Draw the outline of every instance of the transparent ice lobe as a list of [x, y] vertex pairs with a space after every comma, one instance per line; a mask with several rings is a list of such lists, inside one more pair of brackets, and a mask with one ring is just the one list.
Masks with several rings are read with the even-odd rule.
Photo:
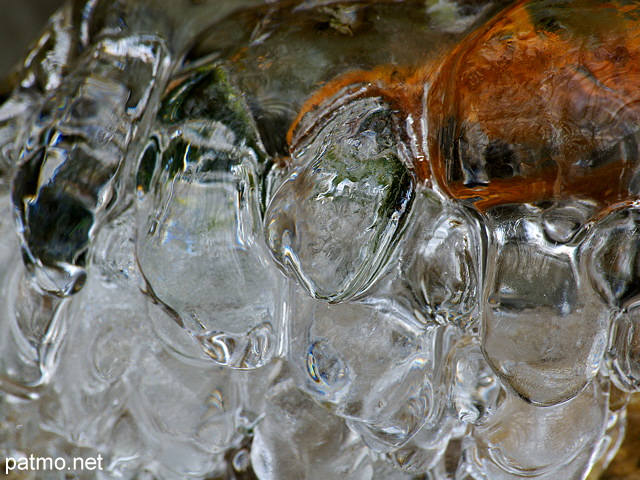
[[[41, 427], [85, 448], [90, 448], [94, 456], [100, 453], [104, 460], [105, 478], [132, 478], [145, 462], [147, 448], [139, 417], [132, 412], [129, 405], [130, 397], [126, 387], [131, 371], [141, 367], [140, 359], [143, 352], [157, 345], [148, 319], [145, 299], [139, 292], [135, 265], [130, 264], [134, 258], [134, 245], [132, 239], [134, 214], [130, 210], [101, 230], [95, 241], [93, 265], [84, 289], [64, 301], [58, 314], [63, 319], [66, 330], [52, 381], [40, 400], [39, 419]], [[115, 265], [130, 265], [130, 275], [121, 276], [122, 268]]]
[[26, 137], [19, 168], [13, 183], [13, 199], [17, 215], [17, 227], [22, 239], [25, 262], [42, 290], [58, 296], [65, 296], [80, 289], [86, 278], [85, 268], [89, 244], [97, 226], [117, 198], [114, 180], [143, 119], [153, 113], [158, 84], [162, 84], [169, 65], [168, 53], [162, 40], [154, 37], [132, 37], [118, 39], [104, 39], [87, 50], [74, 69], [48, 98], [40, 110], [38, 118]]
[[11, 295], [12, 301], [6, 303], [3, 309], [1, 322], [7, 330], [3, 336], [3, 353], [0, 363], [5, 374], [6, 388], [9, 392], [21, 396], [20, 389], [13, 391], [19, 385], [26, 387], [25, 396], [38, 395], [41, 386], [48, 383], [55, 368], [57, 353], [65, 333], [64, 320], [58, 314], [62, 303], [60, 299], [43, 295], [39, 289], [34, 287], [28, 274], [20, 264], [14, 264], [4, 286]]
[[640, 390], [640, 350], [638, 324], [640, 293], [639, 289], [640, 271], [638, 252], [640, 245], [640, 213], [636, 206], [621, 206], [593, 224], [588, 236], [581, 248], [581, 253], [584, 260], [585, 270], [594, 288], [600, 295], [603, 301], [611, 307], [613, 321], [609, 346], [606, 358], [612, 381], [621, 389], [630, 392]]
[[[125, 383], [124, 378], [129, 371], [139, 365], [140, 352], [149, 346], [151, 341], [145, 305], [135, 289], [121, 290], [116, 298], [94, 277], [90, 277], [85, 288], [79, 294], [63, 304], [59, 315], [64, 317], [67, 333], [60, 351], [60, 359], [56, 368], [54, 380], [43, 399], [42, 422], [47, 428], [64, 436], [69, 440], [91, 448], [104, 449], [109, 442], [115, 425], [122, 416], [127, 414]], [[143, 443], [131, 447], [130, 455], [139, 454], [143, 448]]]
[[[402, 159], [396, 122], [391, 108], [375, 98], [366, 98], [354, 101], [330, 114], [329, 118], [309, 119], [311, 126], [308, 142], [295, 151], [292, 171], [270, 202], [265, 218], [265, 228], [268, 245], [275, 261], [288, 275], [296, 279], [313, 297], [334, 301], [343, 301], [359, 295], [370, 285], [395, 247], [413, 196], [413, 178]], [[320, 126], [313, 123], [320, 120]]]
[[349, 420], [350, 427], [359, 433], [370, 448], [380, 451], [390, 451], [406, 443], [426, 421], [437, 418], [442, 406], [436, 399], [438, 388], [439, 353], [449, 348], [452, 334], [444, 327], [437, 327], [424, 334], [418, 324], [382, 302], [375, 304], [353, 304], [347, 303], [332, 305], [310, 298], [298, 289], [298, 294], [290, 296], [291, 346], [288, 357], [297, 385], [321, 404], [336, 414]]
[[413, 475], [402, 471], [396, 468], [387, 460], [382, 458], [373, 463], [374, 471], [372, 480], [414, 480], [416, 477]]
[[467, 435], [472, 425], [481, 425], [491, 420], [493, 413], [498, 410], [504, 391], [502, 386], [484, 358], [476, 335], [464, 334], [462, 330], [450, 326], [442, 330], [449, 335], [448, 342], [440, 344], [440, 348], [434, 349], [436, 361], [440, 363], [440, 368], [434, 369], [434, 410], [420, 430], [403, 446], [387, 455], [399, 469], [415, 474], [428, 472], [435, 479], [452, 478], [443, 471], [449, 469], [452, 458], [446, 458], [446, 454], [460, 456], [460, 438]]
[[581, 248], [581, 255], [584, 260], [587, 274], [593, 287], [607, 304], [616, 309], [629, 308], [635, 307], [640, 299], [640, 265], [638, 255], [640, 244], [640, 210], [636, 207], [622, 207], [614, 210], [593, 225]]
[[[148, 314], [148, 298], [140, 294], [132, 237], [135, 228], [132, 211], [128, 211], [101, 230], [94, 246], [94, 263], [84, 289], [65, 301], [61, 314], [66, 320], [68, 333], [61, 351], [61, 359], [55, 371], [55, 380], [42, 397], [40, 412], [41, 426], [102, 455], [110, 478], [141, 478], [144, 470], [156, 471], [156, 478], [168, 479], [203, 478], [221, 465], [224, 452], [237, 443], [258, 414], [252, 413], [249, 419], [246, 410], [260, 411], [263, 397], [261, 388], [270, 374], [262, 368], [256, 376], [250, 376], [253, 372], [236, 372], [213, 365], [184, 329], [180, 329], [166, 313], [162, 320], [172, 325], [173, 346], [162, 344], [154, 333]], [[182, 347], [182, 351], [170, 350], [177, 345]]]
[[539, 405], [554, 405], [576, 396], [595, 376], [600, 366], [607, 343], [609, 327], [609, 310], [592, 288], [591, 284], [581, 272], [577, 245], [546, 242], [538, 208], [506, 206], [494, 209], [489, 213], [495, 241], [493, 270], [487, 281], [486, 299], [482, 318], [481, 343], [488, 362], [497, 374], [513, 391], [526, 400]]
[[35, 398], [41, 393], [43, 385], [48, 382], [55, 367], [57, 351], [64, 336], [64, 324], [56, 314], [60, 306], [60, 300], [43, 294], [39, 289], [34, 287], [20, 259], [19, 244], [11, 217], [11, 201], [7, 191], [0, 198], [0, 210], [3, 214], [0, 223], [0, 264], [2, 268], [0, 272], [0, 289], [6, 297], [0, 309], [0, 373], [0, 390], [20, 398]]
[[525, 477], [543, 480], [556, 480], [560, 478], [570, 480], [584, 480], [597, 459], [597, 454], [602, 452], [600, 445], [609, 420], [609, 398], [608, 389], [596, 379], [579, 395], [568, 402], [551, 407], [542, 408], [528, 404], [512, 395], [507, 395], [486, 424], [474, 427], [473, 436], [475, 443], [472, 456], [476, 461], [482, 474], [476, 477], [494, 480], [513, 480]]
[[0, 106], [0, 180], [2, 184], [9, 182], [17, 165], [21, 139], [28, 131], [31, 123], [35, 122], [37, 111], [41, 106], [47, 93], [59, 86], [72, 54], [73, 32], [71, 7], [67, 5], [51, 18], [47, 27], [13, 78], [21, 80], [14, 85], [8, 79], [3, 88], [14, 88]]
[[222, 453], [240, 437], [239, 426], [240, 399], [237, 385], [232, 376], [233, 371], [217, 365], [192, 365], [163, 348], [155, 348], [143, 351], [139, 358], [136, 369], [128, 376], [126, 384], [130, 408], [142, 433], [145, 451], [163, 465], [164, 470], [175, 472], [189, 478], [203, 476], [215, 467], [216, 453]]
[[299, 390], [291, 378], [281, 378], [267, 390], [267, 404], [264, 417], [257, 425], [251, 448], [251, 463], [258, 479], [265, 480], [330, 479], [337, 478], [349, 480], [371, 480], [372, 473], [371, 459], [365, 446], [354, 433], [350, 431], [342, 418], [334, 415], [314, 402]]
[[[598, 449], [594, 454], [594, 460], [590, 476], [606, 476], [602, 472], [606, 470], [612, 462], [617, 454], [625, 438], [625, 435], [633, 430], [633, 424], [629, 425], [629, 431], [627, 430], [628, 422], [628, 409], [630, 402], [634, 401], [632, 395], [622, 390], [617, 389], [615, 385], [610, 383], [609, 386], [609, 414], [605, 431], [601, 440], [598, 445]], [[605, 376], [600, 376], [599, 380], [606, 384]]]
[[467, 210], [449, 202], [430, 190], [421, 188], [416, 194], [396, 264], [398, 271], [387, 290], [392, 299], [406, 298], [409, 302], [409, 308], [426, 322], [452, 323], [467, 327], [478, 319], [484, 272], [487, 239], [485, 230], [478, 218]]
[[280, 318], [276, 289], [281, 277], [269, 259], [261, 232], [263, 201], [263, 182], [267, 167], [253, 123], [240, 96], [235, 92], [223, 67], [211, 66], [183, 78], [162, 103], [157, 121], [137, 173], [139, 222], [137, 242], [137, 258], [151, 294], [173, 313], [177, 322], [193, 335], [208, 355], [217, 363], [239, 368], [255, 368], [265, 364], [279, 352]]
[[640, 308], [635, 308], [621, 311], [616, 317], [613, 324], [610, 341], [610, 347], [607, 353], [607, 364], [611, 379], [618, 388], [628, 392], [640, 392]]
[[485, 360], [476, 336], [467, 336], [456, 343], [449, 354], [446, 361], [447, 377], [447, 385], [451, 389], [449, 393], [453, 408], [459, 420], [465, 423], [480, 425], [486, 422], [497, 409], [499, 405], [499, 401], [503, 393], [502, 387], [496, 376]]
[[[450, 407], [450, 396], [447, 391], [446, 384], [442, 369], [437, 369], [433, 379], [434, 387], [434, 405], [432, 411], [426, 421], [412, 438], [399, 448], [387, 454], [387, 456], [397, 468], [412, 474], [424, 474], [436, 468], [443, 461], [447, 449], [452, 440], [465, 432], [466, 426], [456, 418], [455, 414]], [[450, 340], [442, 346], [449, 347]], [[442, 329], [441, 333], [446, 330]]]

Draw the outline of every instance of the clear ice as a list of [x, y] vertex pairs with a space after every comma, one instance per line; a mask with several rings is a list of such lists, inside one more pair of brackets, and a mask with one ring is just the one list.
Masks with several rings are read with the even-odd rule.
[[289, 0], [81, 0], [67, 3], [54, 17], [6, 86], [0, 109], [0, 401], [0, 455], [6, 457], [103, 457], [102, 471], [27, 472], [25, 478], [101, 480], [288, 480], [311, 479], [388, 480], [585, 480], [611, 462], [625, 434], [627, 401], [640, 390], [639, 230], [640, 6], [637, 2], [501, 0], [464, 1]]

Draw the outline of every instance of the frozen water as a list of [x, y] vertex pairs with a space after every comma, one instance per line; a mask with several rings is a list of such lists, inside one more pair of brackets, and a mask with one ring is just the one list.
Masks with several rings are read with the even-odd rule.
[[63, 297], [82, 288], [86, 276], [84, 269], [91, 235], [104, 212], [115, 199], [114, 178], [143, 117], [153, 112], [156, 83], [162, 79], [169, 63], [165, 45], [161, 40], [151, 37], [133, 37], [118, 40], [108, 39], [97, 43], [88, 51], [58, 90], [45, 101], [25, 141], [26, 146], [20, 154], [20, 165], [13, 183], [13, 199], [17, 213], [17, 228], [22, 238], [26, 263], [42, 290]]
[[557, 406], [542, 408], [530, 405], [511, 395], [505, 396], [498, 409], [488, 422], [474, 428], [473, 436], [476, 442], [474, 455], [479, 461], [487, 479], [496, 480], [516, 479], [524, 476], [550, 480], [559, 478], [584, 479], [595, 460], [594, 453], [598, 452], [609, 418], [608, 392], [603, 390], [599, 381], [595, 380], [579, 395], [569, 402]]
[[426, 332], [421, 331], [385, 304], [348, 304], [328, 305], [299, 293], [291, 296], [291, 347], [288, 358], [299, 386], [336, 414], [351, 420], [350, 426], [362, 435], [366, 443], [375, 450], [392, 450], [406, 443], [428, 419], [438, 417], [438, 412], [442, 407], [437, 399], [439, 371], [442, 367], [438, 363], [439, 353], [449, 347], [451, 333], [443, 327], [436, 327]]
[[0, 200], [0, 207], [4, 212], [5, 219], [0, 225], [2, 232], [2, 271], [0, 275], [1, 289], [7, 301], [3, 303], [0, 313], [1, 347], [3, 354], [0, 358], [0, 380], [4, 390], [21, 397], [29, 397], [39, 395], [41, 385], [47, 381], [55, 364], [56, 352], [60, 345], [62, 333], [64, 330], [63, 321], [55, 314], [61, 302], [57, 299], [46, 296], [30, 281], [30, 277], [20, 261], [16, 261], [19, 257], [19, 241], [10, 224], [10, 196], [5, 191]]
[[416, 196], [404, 242], [398, 262], [400, 287], [393, 285], [391, 294], [395, 298], [407, 297], [412, 305], [411, 309], [421, 313], [427, 322], [434, 321], [441, 323], [452, 322], [463, 326], [471, 324], [477, 319], [480, 306], [478, 301], [481, 297], [487, 241], [485, 229], [472, 214], [427, 191], [419, 191]]
[[[140, 227], [138, 231], [137, 258], [152, 295], [174, 313], [178, 322], [187, 329], [216, 363], [241, 368], [255, 368], [265, 364], [279, 352], [280, 312], [277, 291], [281, 277], [268, 259], [261, 233], [263, 198], [263, 155], [254, 126], [240, 97], [229, 83], [226, 72], [221, 68], [208, 68], [194, 73], [176, 87], [162, 105], [153, 135], [144, 153], [138, 173], [138, 182]], [[196, 97], [200, 103], [192, 104]]]
[[[63, 7], [37, 43], [0, 106], [0, 344], [0, 453], [6, 456], [104, 457], [105, 470], [73, 474], [82, 480], [282, 480], [346, 478], [356, 480], [513, 480], [521, 478], [584, 480], [606, 468], [624, 436], [629, 393], [640, 390], [638, 275], [638, 113], [640, 82], [637, 4], [619, 6], [597, 0], [556, 3], [493, 1], [300, 1], [80, 0]], [[38, 472], [29, 478], [64, 479], [67, 472]]]
[[476, 336], [466, 336], [454, 345], [447, 359], [447, 384], [451, 390], [450, 397], [458, 419], [465, 423], [476, 424], [480, 425], [490, 418], [497, 408], [502, 391], [502, 387], [496, 376], [487, 363], [481, 351], [480, 345]]
[[587, 270], [586, 274], [595, 289], [606, 303], [615, 309], [634, 307], [637, 301], [638, 257], [638, 231], [640, 219], [638, 209], [634, 206], [629, 208], [617, 208], [596, 222], [582, 245], [584, 261]]
[[371, 480], [373, 471], [370, 455], [364, 445], [353, 432], [349, 430], [343, 419], [332, 414], [318, 405], [302, 393], [290, 378], [286, 379], [281, 376], [267, 391], [267, 404], [264, 418], [257, 426], [251, 450], [251, 461], [257, 476], [262, 480], [272, 480], [302, 478], [311, 480], [316, 479], [338, 478], [352, 480]]
[[639, 352], [637, 335], [638, 293], [637, 285], [638, 275], [638, 211], [635, 206], [631, 208], [622, 208], [616, 209], [597, 222], [582, 247], [587, 273], [595, 290], [600, 294], [604, 302], [612, 307], [612, 327], [607, 358], [607, 362], [612, 379], [617, 386], [627, 391], [638, 391], [638, 356]]
[[351, 102], [348, 107], [341, 108], [309, 135], [313, 138], [293, 153], [294, 161], [292, 172], [271, 201], [265, 219], [267, 241], [276, 262], [306, 288], [315, 297], [335, 301], [353, 298], [366, 289], [394, 248], [413, 194], [412, 178], [401, 160], [396, 131], [396, 121], [389, 107], [372, 99]]
[[637, 307], [628, 311], [622, 311], [614, 320], [610, 343], [610, 348], [607, 354], [607, 361], [612, 380], [618, 388], [631, 392], [635, 392], [640, 391], [640, 312]]
[[495, 240], [493, 268], [487, 282], [488, 291], [482, 317], [481, 342], [488, 362], [500, 377], [522, 398], [539, 405], [555, 405], [576, 395], [597, 375], [606, 347], [609, 330], [609, 312], [589, 283], [580, 276], [578, 247], [574, 245], [558, 245], [545, 241], [539, 213], [531, 207], [495, 207], [491, 217]]

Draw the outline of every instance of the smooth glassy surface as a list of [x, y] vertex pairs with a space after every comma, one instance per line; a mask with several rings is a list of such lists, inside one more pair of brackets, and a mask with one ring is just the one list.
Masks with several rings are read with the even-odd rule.
[[[340, 479], [363, 480], [592, 480], [611, 463], [626, 433], [628, 401], [640, 388], [639, 224], [640, 2], [588, 0], [321, 0], [74, 0], [58, 11], [4, 90], [0, 111], [0, 449], [9, 478], [51, 479], [256, 480]], [[30, 457], [102, 459], [99, 468], [69, 470], [18, 468]]]

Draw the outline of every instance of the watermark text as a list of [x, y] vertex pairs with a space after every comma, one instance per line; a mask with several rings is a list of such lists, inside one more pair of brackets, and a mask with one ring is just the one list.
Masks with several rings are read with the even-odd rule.
[[76, 457], [71, 459], [67, 459], [60, 457], [55, 458], [49, 457], [35, 457], [32, 453], [30, 456], [17, 458], [11, 457], [7, 457], [5, 461], [5, 473], [8, 474], [13, 471], [86, 471], [103, 470], [102, 464], [103, 460], [101, 453], [96, 457]]

